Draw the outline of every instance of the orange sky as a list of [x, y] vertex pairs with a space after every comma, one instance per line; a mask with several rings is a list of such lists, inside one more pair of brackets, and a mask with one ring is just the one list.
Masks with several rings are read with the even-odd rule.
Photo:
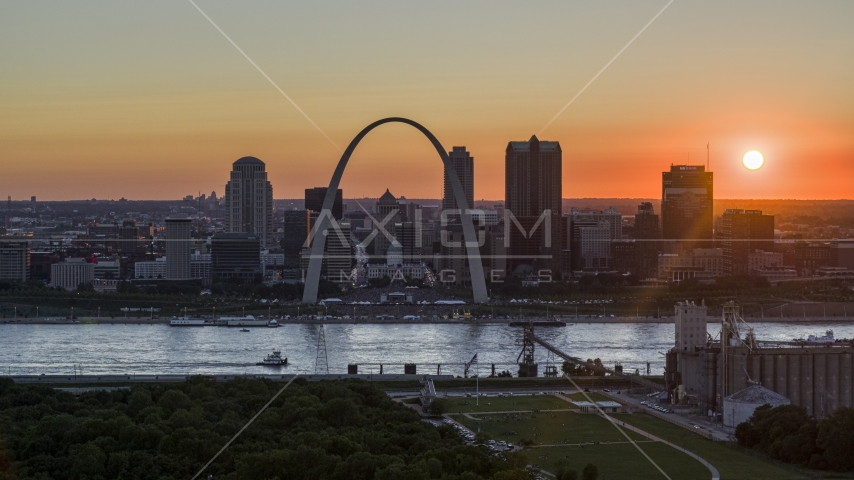
[[[248, 154], [266, 161], [276, 198], [300, 197], [304, 188], [327, 184], [340, 154], [189, 2], [113, 2], [4, 2], [0, 15], [0, 196], [49, 200], [88, 198], [172, 199], [199, 192], [221, 194], [232, 161]], [[854, 2], [740, 1], [707, 2], [676, 0], [539, 138], [560, 141], [564, 152], [564, 197], [659, 197], [661, 172], [672, 163], [704, 163], [709, 140], [717, 198], [854, 198], [854, 34], [850, 28]], [[503, 199], [503, 154], [508, 140], [525, 140], [540, 130], [667, 2], [540, 2], [535, 7], [519, 2], [432, 2], [428, 4], [309, 2], [299, 4], [243, 3], [198, 0], [199, 5], [342, 149], [369, 122], [388, 116], [405, 116], [424, 124], [448, 147], [465, 144], [476, 159], [475, 198]], [[440, 162], [426, 140], [409, 127], [389, 124], [372, 133], [357, 149], [342, 183], [346, 197], [378, 196], [386, 189], [410, 197], [439, 197], [442, 187]], [[763, 169], [752, 173], [740, 165], [741, 154], [750, 149], [762, 150], [767, 160]]]

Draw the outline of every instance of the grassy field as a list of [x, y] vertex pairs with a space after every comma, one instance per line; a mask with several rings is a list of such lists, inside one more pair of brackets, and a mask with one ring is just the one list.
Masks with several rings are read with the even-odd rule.
[[446, 413], [463, 413], [520, 411], [566, 409], [575, 408], [573, 404], [552, 395], [526, 395], [524, 396], [500, 397], [481, 397], [478, 403], [476, 397], [451, 397], [444, 399], [448, 408]]
[[731, 480], [775, 480], [804, 479], [809, 477], [783, 466], [779, 466], [727, 446], [720, 442], [711, 441], [680, 427], [648, 415], [640, 414], [617, 414], [613, 417], [680, 446], [698, 455], [709, 462], [719, 470], [722, 479]]
[[[598, 466], [601, 478], [663, 478], [660, 472], [639, 452], [607, 420], [595, 415], [578, 414], [574, 412], [539, 412], [529, 413], [476, 415], [477, 420], [458, 414], [453, 417], [472, 431], [484, 433], [490, 438], [516, 444], [523, 438], [534, 442], [534, 446], [523, 451], [531, 463], [553, 472], [560, 461], [565, 460], [579, 471], [589, 462]], [[720, 442], [713, 442], [687, 430], [651, 416], [642, 414], [615, 414], [615, 418], [683, 447], [708, 461], [720, 471], [722, 480], [790, 480], [814, 478], [799, 471], [743, 452]], [[709, 479], [709, 470], [692, 458], [665, 445], [650, 441], [635, 432], [627, 432], [656, 463], [673, 479]], [[516, 410], [545, 409], [553, 403], [570, 405], [556, 396], [539, 396], [482, 398], [480, 408], [476, 410], [471, 399], [449, 401], [452, 412], [505, 411]], [[592, 400], [604, 400], [603, 396], [591, 392]], [[582, 394], [572, 394], [572, 399], [583, 399]], [[468, 400], [472, 405], [452, 405]]]
[[[516, 444], [523, 438], [532, 440], [535, 445], [549, 445], [626, 442], [626, 438], [606, 420], [595, 415], [570, 412], [541, 412], [535, 413], [478, 415], [476, 420], [460, 415], [453, 418], [475, 432], [479, 429], [489, 437], [498, 440], [503, 440]], [[645, 439], [638, 434], [630, 432], [631, 438], [638, 441]]]
[[[589, 463], [596, 465], [599, 472], [599, 478], [603, 480], [617, 479], [622, 480], [665, 480], [665, 477], [630, 443], [591, 445], [585, 447], [569, 446], [534, 448], [523, 450], [530, 463], [536, 465], [549, 472], [555, 472], [559, 462], [563, 460], [569, 461], [570, 467], [580, 472]], [[673, 480], [708, 480], [712, 477], [710, 471], [696, 460], [663, 444], [657, 442], [639, 443], [643, 451], [653, 459], [667, 474]]]

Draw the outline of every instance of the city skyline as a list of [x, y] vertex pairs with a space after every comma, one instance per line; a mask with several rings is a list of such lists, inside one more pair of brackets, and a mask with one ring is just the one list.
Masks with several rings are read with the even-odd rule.
[[[507, 142], [528, 139], [533, 133], [564, 145], [563, 197], [657, 198], [657, 175], [671, 164], [706, 164], [706, 143], [710, 143], [711, 168], [719, 179], [718, 198], [851, 199], [847, 179], [854, 177], [853, 98], [846, 90], [854, 44], [844, 22], [854, 5], [839, 2], [820, 9], [794, 2], [700, 3], [663, 1], [640, 4], [542, 5], [549, 13], [533, 23], [518, 22], [530, 8], [507, 3], [491, 8], [479, 3], [432, 8], [373, 3], [362, 6], [265, 5], [247, 9], [211, 1], [197, 3], [341, 148], [363, 124], [390, 115], [402, 115], [426, 125], [445, 146], [464, 145], [478, 161], [476, 199], [502, 199], [502, 154]], [[265, 160], [280, 198], [300, 198], [305, 187], [324, 184], [340, 152], [291, 105], [188, 2], [165, 5], [103, 6], [96, 10], [62, 4], [13, 4], [3, 8], [0, 56], [8, 67], [0, 100], [0, 149], [5, 171], [0, 186], [4, 196], [50, 200], [93, 198], [172, 199], [196, 192], [223, 191], [224, 183], [218, 172], [235, 158], [251, 155]], [[356, 198], [390, 187], [409, 197], [441, 198], [443, 183], [427, 143], [405, 128], [390, 126], [379, 130], [355, 152], [351, 171], [341, 187]], [[754, 148], [766, 154], [766, 165], [754, 173], [741, 166], [741, 155]], [[657, 17], [588, 88], [582, 89], [653, 17]], [[542, 128], [581, 88], [584, 92], [547, 128]], [[453, 31], [466, 27], [466, 39], [455, 41]], [[506, 73], [507, 61], [527, 65]]]

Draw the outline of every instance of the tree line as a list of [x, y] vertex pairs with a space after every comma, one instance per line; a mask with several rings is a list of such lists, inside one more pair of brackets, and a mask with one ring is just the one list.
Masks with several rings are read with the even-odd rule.
[[808, 415], [805, 408], [793, 405], [785, 405], [772, 408], [767, 404], [756, 409], [749, 420], [738, 425], [735, 434], [737, 440], [740, 445], [762, 452], [777, 460], [816, 469], [843, 472], [854, 471], [854, 408], [844, 407], [819, 420]]
[[[261, 379], [240, 379], [222, 383], [196, 377], [179, 384], [136, 384], [126, 390], [94, 391], [77, 395], [43, 386], [19, 385], [8, 379], [0, 379], [0, 480], [49, 479], [191, 479], [273, 396], [283, 384]], [[199, 478], [230, 479], [376, 479], [519, 480], [533, 478], [520, 454], [496, 454], [484, 447], [467, 445], [451, 426], [436, 427], [420, 420], [418, 413], [394, 401], [372, 384], [361, 381], [309, 382], [297, 378]]]

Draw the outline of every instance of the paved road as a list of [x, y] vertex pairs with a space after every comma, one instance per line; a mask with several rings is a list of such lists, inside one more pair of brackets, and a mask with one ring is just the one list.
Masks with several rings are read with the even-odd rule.
[[598, 414], [602, 416], [613, 423], [622, 427], [628, 430], [633, 431], [646, 437], [651, 440], [660, 442], [682, 452], [698, 461], [708, 468], [712, 476], [712, 480], [720, 480], [720, 475], [716, 468], [707, 461], [695, 454], [681, 447], [628, 424], [612, 418], [603, 412]]
[[686, 418], [676, 413], [668, 414], [660, 413], [640, 404], [641, 400], [637, 399], [625, 394], [612, 393], [602, 393], [622, 403], [634, 406], [648, 414], [679, 425], [687, 430], [712, 440], [729, 442], [734, 441], [730, 433], [716, 429], [712, 426], [704, 425], [702, 429], [693, 428], [699, 421]]

